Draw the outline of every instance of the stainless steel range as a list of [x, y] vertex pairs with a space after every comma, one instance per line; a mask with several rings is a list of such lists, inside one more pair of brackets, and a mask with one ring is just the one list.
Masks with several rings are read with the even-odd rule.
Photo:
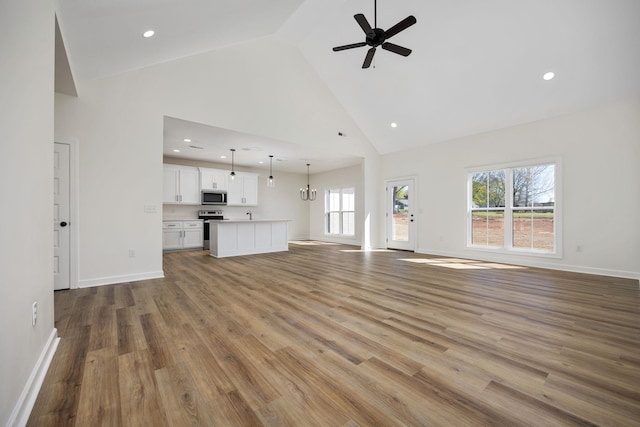
[[213, 210], [209, 211], [201, 210], [198, 214], [198, 218], [204, 220], [204, 250], [210, 250], [209, 229], [209, 224], [206, 220], [220, 220], [224, 219], [223, 212], [222, 210]]

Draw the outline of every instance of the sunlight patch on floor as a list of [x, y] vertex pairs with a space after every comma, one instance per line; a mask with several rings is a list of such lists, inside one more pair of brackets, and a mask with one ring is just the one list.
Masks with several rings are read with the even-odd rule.
[[394, 250], [384, 249], [372, 249], [368, 250], [339, 250], [342, 252], [353, 252], [357, 253], [358, 252], [364, 252], [362, 253], [369, 252], [395, 252]]
[[455, 258], [405, 258], [398, 260], [402, 261], [420, 264], [427, 264], [435, 266], [456, 269], [526, 269], [527, 267], [497, 263], [477, 261], [478, 260], [471, 260]]

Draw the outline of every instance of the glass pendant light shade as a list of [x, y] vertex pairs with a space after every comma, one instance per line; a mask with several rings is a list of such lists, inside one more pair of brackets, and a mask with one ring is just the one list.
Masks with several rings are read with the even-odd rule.
[[236, 174], [234, 168], [234, 154], [236, 150], [234, 149], [230, 149], [232, 157], [232, 169], [230, 173], [230, 179], [233, 180], [235, 179]]
[[307, 184], [306, 188], [300, 188], [300, 198], [304, 201], [314, 201], [316, 198], [317, 189], [311, 189], [310, 186], [310, 177], [309, 168], [310, 164], [308, 162], [307, 165]]
[[270, 174], [267, 181], [267, 187], [271, 188], [275, 187], [275, 181], [273, 176], [272, 167], [273, 155], [269, 155], [270, 161]]

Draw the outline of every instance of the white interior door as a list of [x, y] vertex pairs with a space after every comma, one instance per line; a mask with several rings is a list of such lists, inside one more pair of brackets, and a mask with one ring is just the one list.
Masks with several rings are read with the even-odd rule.
[[415, 198], [415, 188], [414, 179], [410, 178], [408, 179], [394, 180], [386, 182], [387, 204], [387, 248], [415, 251], [415, 234], [416, 224], [414, 220]]
[[70, 215], [70, 145], [61, 143], [54, 143], [54, 216], [53, 228], [54, 232], [54, 289], [70, 289], [70, 223], [69, 219]]

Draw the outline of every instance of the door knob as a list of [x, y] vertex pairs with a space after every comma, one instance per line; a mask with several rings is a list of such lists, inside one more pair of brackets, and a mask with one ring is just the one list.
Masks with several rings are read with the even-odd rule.
[[60, 226], [63, 227], [67, 226], [67, 222], [64, 222], [64, 221], [60, 223]]

